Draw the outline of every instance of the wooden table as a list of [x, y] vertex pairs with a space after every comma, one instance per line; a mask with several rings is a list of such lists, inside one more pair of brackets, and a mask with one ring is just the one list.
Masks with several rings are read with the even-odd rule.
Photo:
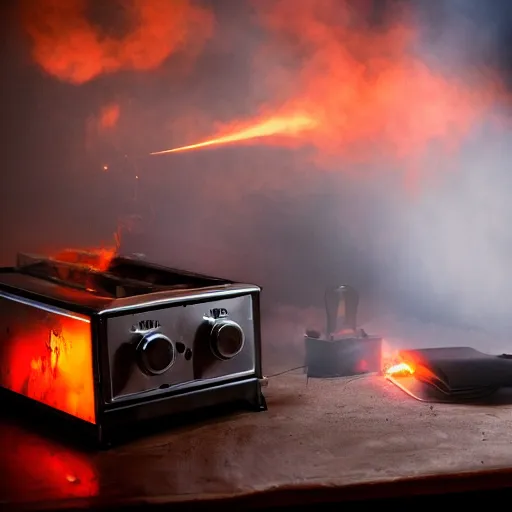
[[248, 502], [271, 504], [286, 496], [287, 502], [323, 499], [337, 500], [418, 492], [421, 488], [432, 491], [448, 484], [452, 490], [469, 486], [509, 485], [512, 481], [508, 468], [512, 468], [512, 406], [431, 405], [413, 400], [382, 378], [377, 376], [328, 380], [308, 380], [298, 372], [272, 378], [265, 390], [270, 410], [263, 413], [243, 413], [178, 428], [104, 452], [84, 453], [39, 435], [34, 431], [5, 420], [0, 423], [0, 509], [5, 510], [16, 507], [33, 510], [70, 507], [102, 507], [150, 503], [176, 504], [190, 501], [247, 497]]

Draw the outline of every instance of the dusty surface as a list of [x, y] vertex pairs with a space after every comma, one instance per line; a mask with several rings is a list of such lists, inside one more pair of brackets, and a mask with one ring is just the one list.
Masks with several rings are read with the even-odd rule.
[[174, 430], [102, 453], [82, 454], [4, 422], [0, 426], [1, 451], [0, 468], [3, 479], [0, 485], [0, 499], [2, 503], [39, 502], [38, 507], [47, 502], [77, 500], [83, 504], [123, 501], [175, 501], [204, 497], [214, 497], [274, 489], [279, 486], [302, 485], [343, 486], [359, 483], [388, 481], [440, 473], [458, 473], [512, 467], [512, 405], [484, 407], [425, 404], [406, 397], [400, 390], [379, 377], [307, 381], [302, 373], [297, 372], [272, 378], [265, 391], [270, 409], [265, 413], [245, 413]]

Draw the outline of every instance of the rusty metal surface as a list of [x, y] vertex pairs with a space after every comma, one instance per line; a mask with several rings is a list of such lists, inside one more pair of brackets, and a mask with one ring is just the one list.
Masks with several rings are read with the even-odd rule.
[[61, 506], [93, 506], [143, 502], [156, 503], [227, 497], [286, 488], [339, 488], [367, 483], [396, 485], [408, 478], [512, 468], [512, 406], [432, 405], [413, 400], [382, 377], [371, 376], [328, 380], [306, 380], [304, 373], [298, 372], [271, 378], [265, 391], [269, 407], [268, 412], [257, 414], [238, 414], [183, 427], [130, 443], [106, 452], [82, 453], [57, 441], [48, 439], [5, 419], [0, 422], [0, 505], [3, 510], [15, 505], [35, 509]]

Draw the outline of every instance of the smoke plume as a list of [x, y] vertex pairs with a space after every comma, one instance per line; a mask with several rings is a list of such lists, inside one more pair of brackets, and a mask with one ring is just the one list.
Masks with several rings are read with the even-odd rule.
[[[444, 344], [470, 343], [465, 329], [482, 329], [488, 333], [510, 329], [508, 288], [512, 276], [507, 263], [512, 246], [507, 219], [511, 212], [507, 194], [509, 145], [507, 73], [501, 43], [508, 27], [501, 17], [507, 12], [505, 4], [489, 6], [476, 2], [441, 2], [437, 5], [389, 2], [378, 10], [376, 2], [302, 2], [299, 10], [292, 1], [260, 2], [257, 7], [272, 38], [270, 44], [280, 48], [287, 69], [275, 86], [281, 90], [288, 89], [289, 97], [282, 102], [282, 111], [302, 111], [319, 120], [317, 129], [298, 142], [316, 147], [315, 171], [327, 170], [337, 174], [334, 186], [345, 187], [352, 183], [354, 194], [349, 206], [339, 206], [340, 245], [352, 244], [361, 251], [361, 264], [382, 284], [381, 299], [407, 315], [420, 317], [423, 322], [459, 326], [464, 334], [458, 338], [447, 336]], [[407, 185], [415, 185], [413, 198], [395, 177], [405, 175]], [[408, 342], [414, 345], [418, 329]], [[387, 319], [380, 328], [390, 329]]]
[[188, 0], [153, 0], [149, 2], [142, 0], [131, 0], [127, 2], [92, 2], [85, 0], [71, 0], [64, 2], [57, 0], [24, 0], [23, 24], [33, 43], [32, 53], [35, 60], [46, 72], [61, 80], [76, 84], [82, 84], [102, 75], [125, 70], [147, 71], [157, 68], [174, 52], [185, 49], [189, 52], [211, 35], [212, 19], [208, 11], [195, 6]]
[[[291, 0], [270, 1], [255, 2], [260, 21], [267, 30], [269, 47], [287, 63], [274, 81], [270, 100], [256, 107], [262, 112], [255, 118], [221, 127], [219, 134], [198, 146], [205, 147], [236, 141], [258, 142], [282, 145], [287, 141], [295, 146], [315, 146], [320, 160], [342, 160], [355, 164], [382, 163], [383, 159], [399, 168], [418, 172], [422, 160], [433, 146], [447, 154], [459, 148], [461, 142], [496, 102], [501, 90], [490, 69], [484, 74], [446, 75], [430, 66], [420, 55], [418, 25], [411, 10], [396, 3], [385, 12], [373, 2], [323, 0], [319, 2], [305, 0], [299, 7]], [[262, 58], [255, 70], [256, 78], [268, 75], [268, 65]], [[181, 149], [189, 150], [198, 147], [194, 144]], [[165, 154], [176, 150], [168, 150], [154, 154]]]
[[289, 83], [295, 84], [283, 109], [307, 111], [318, 122], [316, 132], [307, 135], [323, 156], [330, 155], [365, 163], [385, 160], [407, 168], [428, 151], [429, 144], [436, 143], [444, 149], [450, 149], [457, 145], [481, 118], [482, 114], [495, 99], [497, 91], [493, 82], [481, 80], [469, 84], [460, 76], [447, 77], [423, 61], [417, 50], [418, 28], [411, 11], [396, 3], [386, 11], [378, 10], [376, 2], [303, 1], [299, 9], [291, 0], [258, 3], [265, 25], [269, 27], [274, 43], [281, 42], [280, 47], [294, 54], [296, 66], [291, 66]]

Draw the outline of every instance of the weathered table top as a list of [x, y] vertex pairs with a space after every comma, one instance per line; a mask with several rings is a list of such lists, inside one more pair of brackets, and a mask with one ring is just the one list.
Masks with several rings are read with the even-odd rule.
[[[392, 487], [415, 478], [433, 475], [450, 475], [512, 468], [512, 406], [476, 406], [432, 405], [414, 401], [381, 377], [376, 376], [306, 382], [305, 376], [299, 372], [273, 377], [265, 391], [270, 409], [263, 413], [241, 413], [159, 434], [106, 452], [80, 453], [6, 421], [0, 422], [0, 507], [24, 505], [34, 509], [63, 506], [105, 506], [111, 504], [179, 502], [190, 500], [222, 498], [288, 489], [314, 489], [326, 492], [360, 488], [361, 484], [372, 484], [372, 492], [378, 492], [379, 486], [388, 485], [386, 494], [393, 494]], [[503, 474], [512, 482], [507, 470]]]

